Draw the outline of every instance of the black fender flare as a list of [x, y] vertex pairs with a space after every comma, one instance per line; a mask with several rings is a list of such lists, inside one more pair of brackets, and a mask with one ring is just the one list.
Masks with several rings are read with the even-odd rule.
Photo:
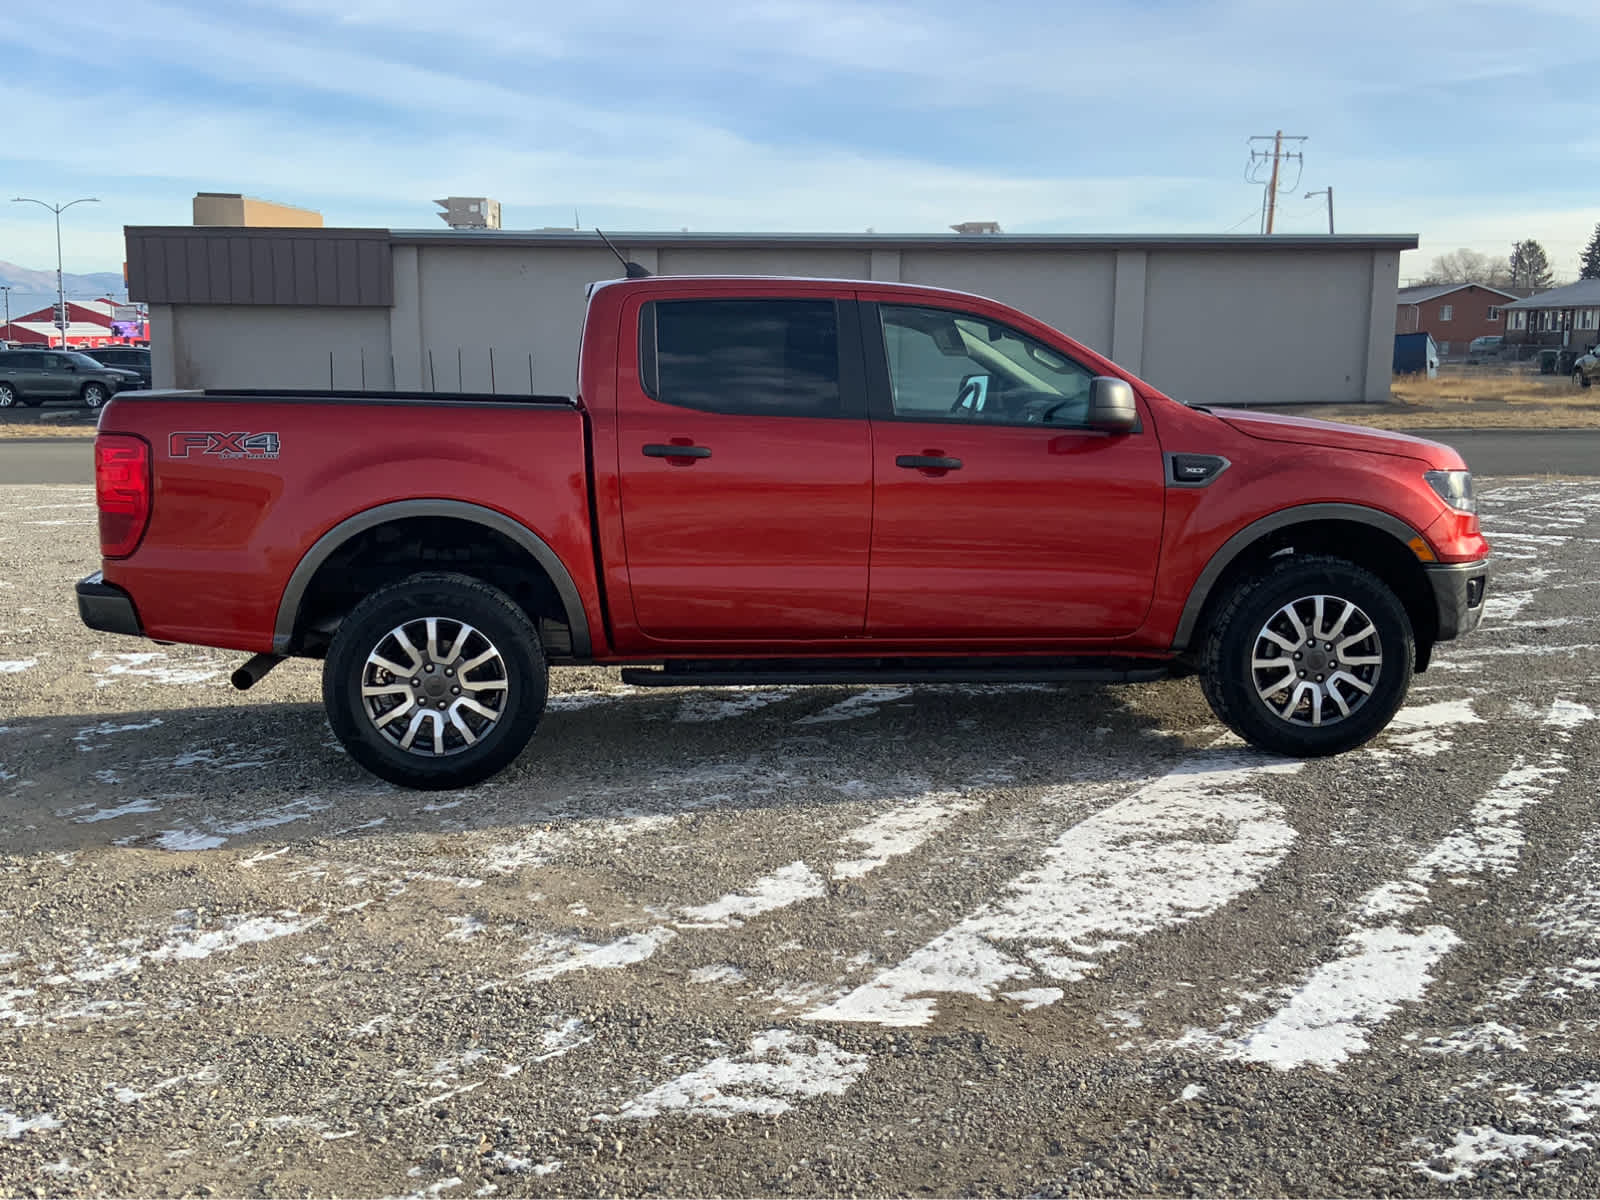
[[412, 499], [383, 504], [348, 517], [323, 534], [302, 557], [289, 578], [279, 602], [273, 638], [274, 653], [288, 654], [303, 597], [319, 567], [348, 540], [370, 529], [393, 521], [421, 517], [446, 517], [475, 523], [501, 534], [526, 551], [550, 577], [563, 606], [571, 635], [571, 657], [582, 660], [592, 655], [592, 643], [586, 615], [576, 584], [558, 555], [538, 534], [519, 522], [494, 509], [462, 501], [443, 499]]
[[1194, 583], [1181, 614], [1171, 645], [1172, 651], [1181, 652], [1188, 649], [1201, 614], [1218, 581], [1229, 566], [1243, 553], [1263, 537], [1290, 526], [1318, 521], [1335, 520], [1362, 524], [1395, 538], [1403, 545], [1421, 537], [1420, 533], [1405, 522], [1383, 511], [1359, 505], [1343, 503], [1314, 503], [1283, 509], [1256, 520], [1231, 536], [1212, 556]]

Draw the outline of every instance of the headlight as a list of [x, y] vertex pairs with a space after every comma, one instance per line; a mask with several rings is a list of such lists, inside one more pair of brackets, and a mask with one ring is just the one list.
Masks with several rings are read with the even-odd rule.
[[1471, 472], [1467, 470], [1430, 470], [1423, 475], [1427, 483], [1446, 504], [1457, 511], [1476, 514], [1476, 502], [1472, 487]]

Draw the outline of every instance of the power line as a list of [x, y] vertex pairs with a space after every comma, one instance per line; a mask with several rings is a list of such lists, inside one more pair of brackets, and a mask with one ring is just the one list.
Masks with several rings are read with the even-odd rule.
[[[1249, 138], [1250, 158], [1246, 168], [1246, 181], [1264, 185], [1262, 216], [1263, 233], [1270, 234], [1274, 231], [1277, 199], [1280, 192], [1292, 192], [1298, 188], [1303, 170], [1303, 155], [1297, 150], [1284, 150], [1284, 142], [1302, 143], [1309, 139], [1303, 135], [1285, 135], [1279, 130], [1273, 135], [1257, 135]], [[1295, 182], [1287, 187], [1279, 186], [1282, 163], [1294, 161], [1297, 165]], [[1271, 143], [1271, 149], [1257, 143]], [[1260, 178], [1263, 173], [1267, 173], [1268, 179]]]

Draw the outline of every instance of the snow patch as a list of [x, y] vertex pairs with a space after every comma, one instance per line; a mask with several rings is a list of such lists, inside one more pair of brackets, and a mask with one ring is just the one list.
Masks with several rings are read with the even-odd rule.
[[120, 724], [105, 722], [81, 729], [73, 738], [81, 751], [88, 751], [98, 748], [90, 744], [92, 739], [126, 732], [136, 732], [160, 726], [164, 722], [159, 718], [153, 718], [148, 721]]
[[37, 666], [38, 660], [34, 658], [0, 661], [0, 674], [16, 674]]
[[700, 695], [688, 697], [681, 701], [675, 719], [683, 723], [708, 723], [743, 715], [791, 698], [795, 693], [793, 689], [748, 690], [742, 689], [723, 695]]
[[922, 845], [937, 832], [960, 816], [980, 808], [982, 802], [953, 793], [935, 793], [894, 809], [844, 834], [840, 840], [846, 843], [855, 843], [861, 847], [861, 857], [834, 862], [830, 874], [835, 880], [860, 878], [884, 865], [891, 859], [909, 853]]
[[1429, 1053], [1463, 1055], [1509, 1051], [1526, 1051], [1527, 1043], [1523, 1035], [1497, 1022], [1486, 1022], [1479, 1025], [1456, 1029], [1445, 1035], [1428, 1037], [1419, 1042], [1418, 1049]]
[[657, 927], [650, 930], [625, 936], [608, 943], [594, 944], [573, 938], [548, 935], [542, 938], [523, 956], [523, 960], [538, 964], [521, 976], [526, 981], [543, 981], [576, 971], [591, 969], [615, 969], [639, 963], [653, 956], [658, 949], [676, 936], [672, 929]]
[[654, 1118], [668, 1113], [727, 1118], [742, 1115], [779, 1116], [798, 1102], [826, 1095], [842, 1095], [869, 1066], [865, 1055], [848, 1052], [822, 1039], [782, 1029], [771, 1029], [753, 1037], [747, 1052], [734, 1056], [719, 1057], [628, 1102], [614, 1119], [639, 1120]]
[[690, 971], [688, 977], [690, 983], [698, 985], [733, 985], [743, 982], [746, 978], [745, 972], [730, 963], [704, 965]]
[[1024, 1011], [1031, 1011], [1060, 1001], [1064, 996], [1064, 990], [1060, 988], [1046, 987], [1014, 991], [1003, 993], [1004, 998], [1018, 1002]]
[[1436, 1153], [1428, 1159], [1413, 1163], [1418, 1172], [1441, 1182], [1453, 1182], [1473, 1178], [1478, 1167], [1486, 1163], [1505, 1161], [1536, 1165], [1539, 1159], [1549, 1159], [1565, 1150], [1583, 1149], [1585, 1144], [1563, 1137], [1547, 1138], [1532, 1134], [1512, 1134], [1482, 1125], [1455, 1133], [1452, 1146], [1436, 1149]]
[[1276, 1013], [1224, 1049], [1225, 1057], [1263, 1063], [1284, 1070], [1309, 1065], [1329, 1069], [1366, 1049], [1368, 1028], [1382, 1022], [1404, 1002], [1420, 1000], [1431, 980], [1430, 967], [1460, 943], [1460, 938], [1445, 926], [1428, 926], [1414, 933], [1391, 927], [1355, 931], [1347, 939], [1341, 956], [1318, 967]]
[[[146, 963], [202, 959], [218, 953], [227, 953], [247, 945], [303, 932], [322, 922], [322, 917], [301, 918], [298, 912], [287, 910], [274, 917], [227, 918], [220, 929], [201, 931], [185, 926], [173, 927], [166, 941], [152, 949], [82, 967], [71, 973], [70, 979], [79, 982], [98, 982], [133, 974]], [[90, 950], [90, 958], [99, 956]]]
[[50, 1113], [40, 1113], [30, 1118], [22, 1118], [7, 1110], [0, 1108], [0, 1139], [13, 1140], [19, 1139], [25, 1134], [33, 1130], [46, 1131], [60, 1128], [62, 1123]]
[[184, 830], [165, 830], [151, 842], [156, 848], [170, 852], [196, 852], [214, 850], [224, 846], [227, 840], [221, 836], [207, 835]]
[[747, 919], [825, 895], [827, 890], [825, 881], [805, 863], [797, 860], [758, 879], [747, 892], [726, 895], [706, 905], [680, 908], [676, 911], [689, 927], [738, 928]]
[[817, 713], [798, 719], [794, 724], [807, 725], [852, 720], [876, 715], [882, 705], [903, 699], [912, 694], [912, 688], [908, 687], [868, 688]]
[[96, 823], [136, 814], [151, 813], [160, 811], [160, 807], [153, 798], [135, 798], [113, 808], [101, 809], [89, 814], [71, 818], [74, 823]]
[[807, 1014], [807, 1019], [922, 1025], [933, 1019], [936, 993], [963, 994], [989, 1001], [1005, 983], [1041, 975], [1066, 982], [1081, 979], [1095, 968], [1096, 960], [1141, 935], [1203, 917], [1255, 887], [1284, 857], [1295, 836], [1281, 810], [1248, 787], [1268, 775], [1296, 773], [1304, 764], [1275, 762], [1232, 751], [1201, 754], [1064, 832], [1046, 852], [1044, 865], [1009, 882], [1006, 898], [991, 902], [908, 957], [833, 1003]]
[[224, 673], [221, 667], [197, 666], [156, 665], [167, 661], [168, 655], [159, 652], [115, 653], [96, 651], [91, 656], [92, 661], [109, 661], [103, 672], [95, 677], [97, 687], [113, 686], [120, 678], [131, 677], [143, 678], [162, 685], [190, 685], [211, 680]]

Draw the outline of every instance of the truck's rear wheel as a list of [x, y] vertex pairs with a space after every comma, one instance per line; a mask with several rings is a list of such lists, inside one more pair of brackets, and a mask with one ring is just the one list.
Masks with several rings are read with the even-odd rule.
[[1303, 556], [1274, 560], [1266, 572], [1242, 581], [1223, 603], [1205, 640], [1201, 668], [1202, 690], [1217, 716], [1248, 742], [1264, 750], [1300, 757], [1335, 754], [1362, 745], [1385, 728], [1407, 695], [1415, 657], [1414, 636], [1407, 613], [1393, 591], [1372, 573], [1340, 558]]
[[412, 788], [439, 789], [469, 786], [498, 773], [521, 753], [538, 725], [547, 697], [548, 673], [537, 631], [525, 612], [502, 591], [467, 575], [423, 572], [373, 593], [354, 607], [339, 626], [324, 664], [323, 693], [330, 724], [352, 758], [383, 779]]

